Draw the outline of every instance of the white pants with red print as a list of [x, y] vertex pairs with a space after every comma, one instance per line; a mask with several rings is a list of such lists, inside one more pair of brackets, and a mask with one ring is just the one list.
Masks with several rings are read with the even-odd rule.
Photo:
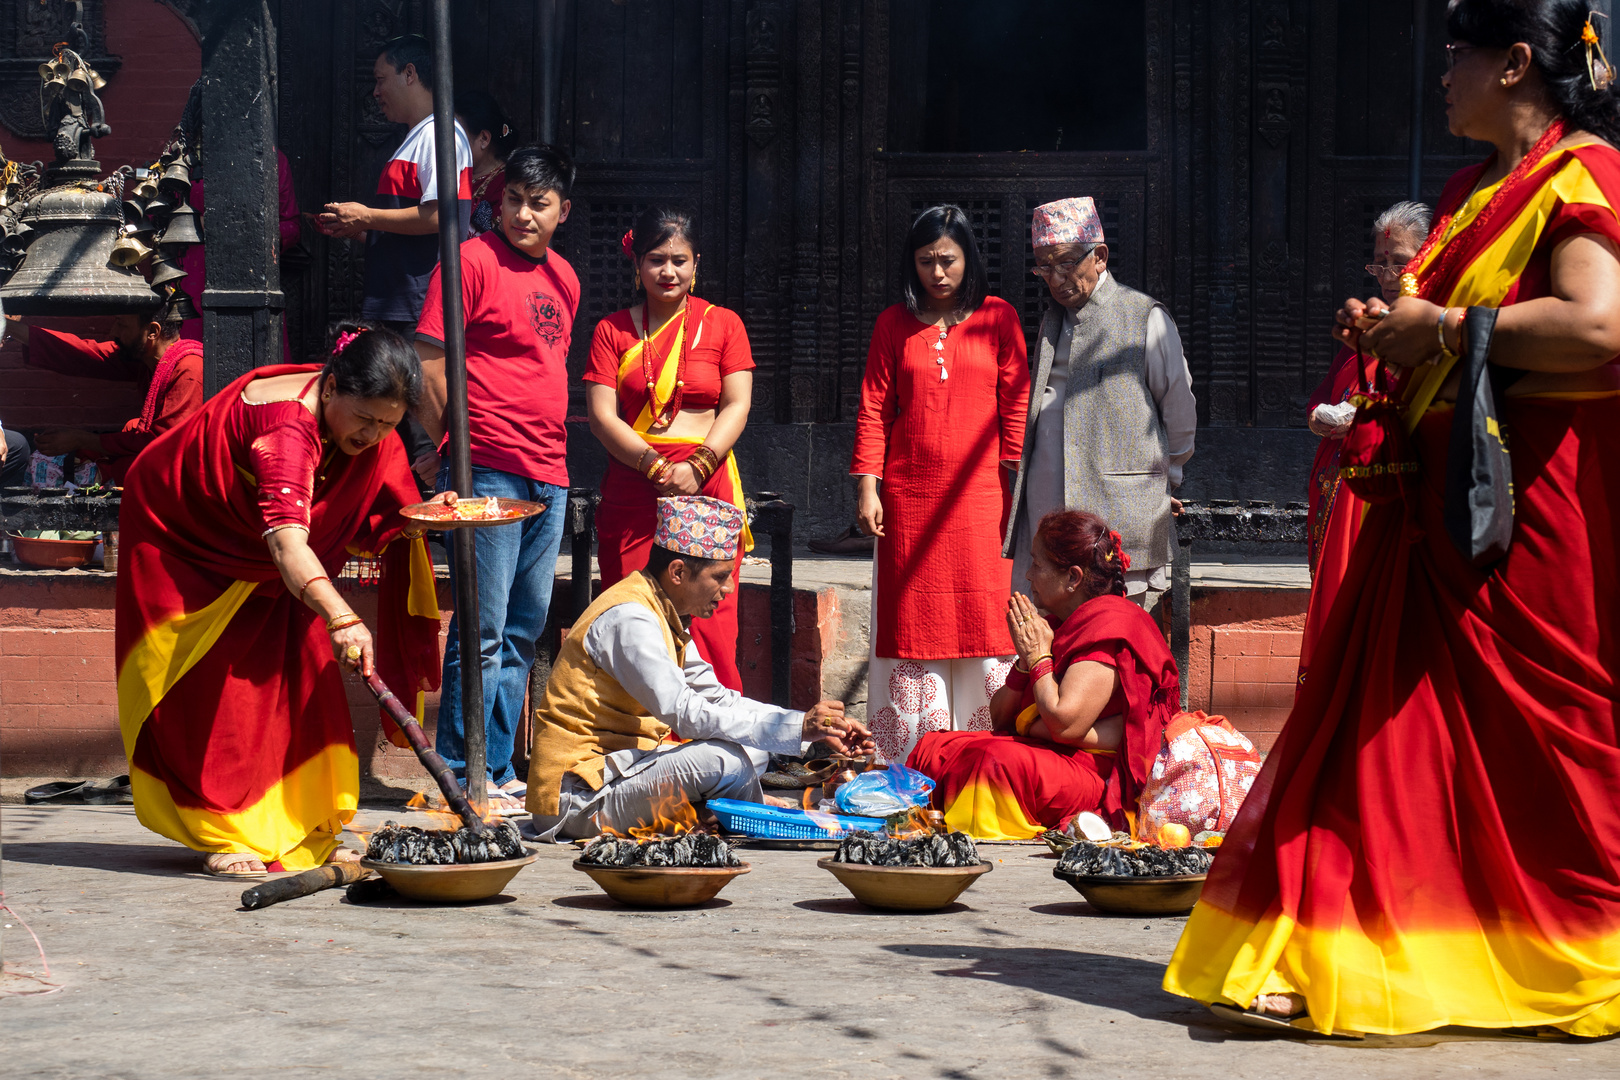
[[926, 732], [956, 730], [990, 730], [989, 698], [1004, 684], [1013, 657], [960, 658], [935, 660], [899, 659], [871, 656], [869, 662], [869, 693], [867, 723], [881, 752], [888, 761], [903, 763], [920, 737]]

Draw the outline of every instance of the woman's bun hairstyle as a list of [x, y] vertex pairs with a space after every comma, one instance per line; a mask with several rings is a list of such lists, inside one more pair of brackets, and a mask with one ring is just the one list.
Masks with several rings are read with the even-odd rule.
[[1035, 534], [1055, 564], [1060, 567], [1079, 567], [1083, 574], [1083, 586], [1089, 599], [1104, 595], [1126, 596], [1125, 573], [1129, 566], [1129, 558], [1123, 551], [1119, 534], [1111, 530], [1103, 519], [1092, 513], [1065, 509], [1051, 512], [1041, 518]]

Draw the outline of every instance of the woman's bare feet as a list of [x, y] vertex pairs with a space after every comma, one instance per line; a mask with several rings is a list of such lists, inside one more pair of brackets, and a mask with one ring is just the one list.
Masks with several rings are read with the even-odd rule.
[[1286, 1018], [1305, 1012], [1306, 1002], [1302, 995], [1291, 993], [1281, 993], [1279, 994], [1263, 994], [1256, 997], [1251, 1007], [1256, 1013]]
[[210, 875], [231, 878], [262, 878], [268, 876], [268, 872], [263, 862], [256, 855], [246, 852], [226, 852], [206, 855], [203, 866], [205, 872]]

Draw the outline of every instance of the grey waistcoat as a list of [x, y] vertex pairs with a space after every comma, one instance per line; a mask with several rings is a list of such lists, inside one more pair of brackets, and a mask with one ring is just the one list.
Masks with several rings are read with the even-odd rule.
[[[1144, 570], [1172, 562], [1171, 509], [1167, 436], [1146, 380], [1146, 333], [1148, 316], [1158, 303], [1146, 295], [1121, 285], [1110, 275], [1100, 283], [1080, 312], [1073, 332], [1063, 413], [1065, 474], [1063, 486], [1067, 507], [1096, 513], [1120, 534], [1133, 569]], [[1048, 382], [1063, 321], [1062, 311], [1049, 311], [1042, 321], [1022, 457], [1013, 492], [1002, 555], [1009, 558], [1029, 547], [1036, 523], [1028, 521], [1024, 505], [1025, 471], [1031, 458], [1042, 397]]]

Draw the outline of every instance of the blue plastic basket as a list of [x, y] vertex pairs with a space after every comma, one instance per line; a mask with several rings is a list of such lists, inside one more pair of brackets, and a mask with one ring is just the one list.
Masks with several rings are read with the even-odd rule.
[[[803, 839], [838, 838], [857, 830], [883, 832], [884, 819], [817, 813], [814, 818], [805, 810], [780, 808], [751, 802], [725, 799], [710, 799], [706, 804], [729, 831], [759, 838], [774, 839]], [[818, 821], [836, 826], [836, 831], [831, 831]]]

